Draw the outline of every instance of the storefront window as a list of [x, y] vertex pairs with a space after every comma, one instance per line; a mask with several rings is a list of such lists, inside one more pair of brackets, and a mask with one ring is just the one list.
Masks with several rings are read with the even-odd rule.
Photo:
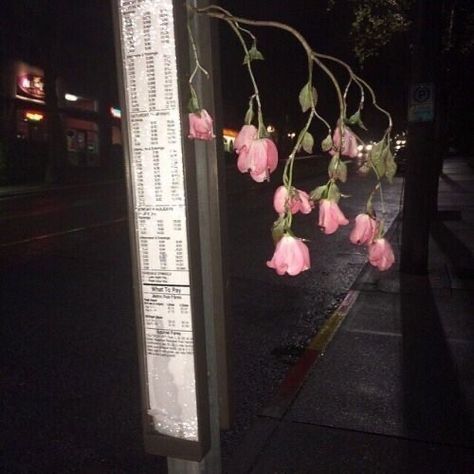
[[17, 112], [17, 116], [16, 139], [28, 142], [43, 142], [47, 141], [47, 132], [44, 112], [39, 110], [31, 110], [19, 109]]
[[94, 167], [100, 165], [98, 131], [98, 127], [96, 123], [90, 121], [67, 117], [65, 119], [68, 160], [71, 165], [81, 167]]

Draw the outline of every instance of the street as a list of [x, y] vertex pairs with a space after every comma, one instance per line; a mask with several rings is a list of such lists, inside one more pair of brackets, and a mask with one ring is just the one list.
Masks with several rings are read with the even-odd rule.
[[[3, 402], [2, 431], [6, 456], [4, 472], [114, 472], [160, 472], [164, 465], [162, 459], [145, 456], [142, 451], [134, 320], [124, 186], [118, 182], [101, 186], [79, 187], [0, 199], [2, 230], [0, 241], [2, 332], [2, 384]], [[278, 181], [257, 185], [233, 168], [227, 174], [228, 263], [231, 275], [231, 309], [229, 327], [232, 368], [232, 389], [235, 406], [235, 425], [222, 439], [224, 465], [259, 411], [268, 403], [288, 369], [296, 361], [308, 342], [349, 289], [366, 261], [365, 249], [355, 248], [348, 240], [351, 224], [328, 237], [317, 229], [317, 210], [306, 216], [295, 216], [295, 234], [309, 240], [312, 268], [297, 277], [280, 277], [265, 266], [274, 250], [269, 229], [276, 216], [272, 206], [273, 193]], [[353, 175], [341, 189], [352, 198], [342, 199], [341, 208], [350, 220], [364, 209], [366, 197], [374, 183], [372, 179]], [[305, 159], [296, 175], [298, 188], [308, 191], [326, 181], [324, 159], [316, 159], [316, 175], [312, 176], [313, 163]], [[393, 186], [385, 185], [386, 220], [389, 226], [398, 213], [402, 180], [397, 177]]]
[[124, 220], [126, 205], [126, 191], [123, 183], [119, 181], [85, 185], [78, 185], [48, 190], [40, 193], [19, 194], [2, 198], [0, 193], [0, 209], [3, 232], [0, 237], [0, 247], [6, 247], [16, 245], [23, 241], [27, 242], [41, 238], [51, 238], [78, 228], [85, 228], [100, 225], [109, 225], [117, 221]]

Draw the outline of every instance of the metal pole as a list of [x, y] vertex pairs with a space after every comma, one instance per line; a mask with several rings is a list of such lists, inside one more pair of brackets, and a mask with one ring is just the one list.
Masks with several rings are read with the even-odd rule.
[[[128, 193], [143, 412], [144, 441], [146, 452], [169, 457], [169, 473], [220, 473], [220, 417], [225, 427], [229, 423], [225, 329], [227, 301], [221, 229], [225, 227], [225, 204], [222, 200], [224, 164], [221, 141], [195, 142], [187, 139], [187, 100], [190, 69], [186, 8], [179, 0], [113, 0], [117, 50], [119, 87], [124, 115], [123, 123]], [[193, 21], [203, 61], [210, 70], [217, 69], [212, 56], [215, 47], [207, 18], [193, 17]], [[214, 94], [213, 81], [194, 85], [207, 109], [215, 117], [214, 105], [219, 94]], [[223, 136], [218, 118], [216, 136]], [[219, 401], [224, 408], [219, 416]]]
[[[222, 137], [219, 114], [219, 87], [218, 66], [214, 55], [216, 44], [207, 18], [194, 16], [192, 21], [200, 54], [201, 61], [211, 72], [212, 80], [208, 81], [198, 77], [195, 86], [203, 105], [215, 119], [216, 140], [211, 142], [194, 142], [195, 153], [199, 218], [199, 231], [201, 254], [201, 262], [207, 355], [209, 406], [211, 437], [211, 448], [203, 460], [199, 462], [186, 461], [181, 459], [168, 458], [168, 474], [195, 474], [199, 473], [216, 474], [221, 473], [220, 427], [228, 427], [230, 423], [230, 414], [227, 377], [228, 377], [226, 336], [227, 290], [225, 264], [223, 253], [224, 240], [222, 234], [226, 229], [223, 174], [225, 170], [220, 137]], [[183, 35], [183, 23], [177, 16], [177, 36]], [[208, 2], [200, 2], [195, 1], [194, 6], [205, 6]]]
[[435, 199], [436, 184], [439, 169], [434, 162], [436, 144], [435, 139], [435, 118], [439, 111], [437, 105], [439, 98], [437, 85], [439, 76], [438, 63], [438, 56], [441, 51], [441, 30], [443, 5], [442, 1], [417, 0], [416, 5], [414, 26], [415, 30], [414, 47], [412, 59], [412, 93], [416, 89], [416, 85], [431, 84], [434, 91], [434, 115], [431, 119], [423, 120], [409, 120], [407, 145], [408, 157], [403, 215], [401, 258], [401, 269], [403, 273], [420, 274], [426, 274], [428, 270], [428, 251], [432, 204]]

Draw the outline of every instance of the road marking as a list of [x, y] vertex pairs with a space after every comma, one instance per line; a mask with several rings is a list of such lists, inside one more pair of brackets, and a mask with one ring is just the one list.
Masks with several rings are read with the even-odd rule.
[[88, 226], [74, 228], [62, 231], [45, 234], [15, 241], [3, 243], [0, 244], [0, 248], [12, 247], [13, 246], [25, 244], [40, 240], [57, 237], [63, 236], [69, 234], [75, 233], [97, 228], [104, 227], [115, 224], [127, 221], [127, 217], [123, 217], [112, 220]]
[[274, 418], [282, 418], [299, 391], [307, 377], [311, 368], [324, 353], [327, 347], [345, 318], [356, 301], [359, 295], [359, 291], [355, 290], [350, 290], [340, 305], [326, 321], [322, 327], [308, 345], [302, 356], [294, 366], [290, 370], [281, 384], [277, 394], [273, 400], [262, 410], [262, 415]]

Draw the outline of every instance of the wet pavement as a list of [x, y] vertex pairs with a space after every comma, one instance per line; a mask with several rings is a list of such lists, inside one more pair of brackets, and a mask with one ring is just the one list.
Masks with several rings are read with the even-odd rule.
[[68, 236], [67, 242], [39, 242], [28, 250], [28, 255], [12, 256], [12, 248], [3, 260], [0, 302], [2, 318], [2, 412], [1, 423], [3, 460], [2, 473], [103, 473], [159, 472], [164, 460], [145, 456], [142, 449], [136, 351], [127, 239], [123, 228], [115, 226], [89, 235], [84, 233]]
[[[440, 209], [439, 219], [433, 225], [430, 253], [429, 275], [425, 277], [405, 275], [399, 272], [398, 263], [389, 271], [381, 273], [369, 266], [365, 267], [351, 288], [352, 302], [332, 340], [305, 373], [295, 374], [294, 368], [288, 372], [300, 378], [301, 385], [282, 410], [272, 410], [273, 400], [262, 410], [229, 464], [228, 472], [275, 473], [472, 473], [474, 469], [474, 435], [473, 426], [474, 404], [474, 321], [473, 237], [474, 223], [474, 173], [465, 160], [452, 158], [446, 161], [440, 183], [439, 203]], [[401, 226], [398, 219], [390, 230], [390, 238], [398, 256]]]
[[[231, 245], [232, 307], [230, 332], [233, 376], [233, 395], [236, 415], [233, 429], [223, 434], [223, 449], [224, 472], [230, 472], [234, 454], [258, 415], [272, 399], [290, 367], [296, 363], [304, 351], [308, 343], [342, 300], [353, 284], [366, 261], [365, 250], [351, 244], [348, 238], [350, 226], [341, 227], [334, 235], [323, 235], [317, 226], [317, 211], [307, 216], [296, 215], [293, 226], [297, 236], [309, 239], [312, 268], [296, 277], [280, 276], [266, 267], [265, 262], [271, 258], [274, 249], [269, 230], [276, 215], [272, 208], [274, 184], [270, 182], [249, 198], [253, 207], [248, 208], [228, 197], [229, 232]], [[358, 176], [354, 174], [343, 188], [352, 198], [343, 199], [340, 204], [347, 217], [352, 219], [364, 208], [366, 199], [374, 183], [371, 179]], [[400, 210], [400, 197], [402, 180], [399, 176], [392, 186], [385, 186], [386, 219], [389, 226]], [[324, 176], [310, 177], [310, 168], [314, 163], [305, 162], [296, 181], [297, 187], [304, 190], [310, 190], [324, 182]], [[247, 175], [239, 176], [244, 187]], [[325, 164], [315, 164], [325, 169]]]
[[[136, 352], [128, 242], [126, 224], [118, 219], [106, 226], [86, 228], [80, 232], [61, 234], [20, 245], [5, 247], [0, 252], [1, 277], [0, 302], [2, 314], [2, 430], [4, 453], [3, 473], [87, 473], [91, 472], [136, 473], [166, 472], [164, 459], [145, 455], [142, 447]], [[299, 236], [311, 239], [312, 269], [297, 277], [279, 277], [264, 265], [274, 251], [269, 229], [275, 217], [272, 207], [274, 182], [256, 188], [247, 176], [233, 173], [228, 183], [229, 257], [232, 292], [230, 323], [233, 391], [235, 403], [235, 426], [222, 436], [224, 473], [231, 469], [232, 460], [261, 411], [271, 400], [289, 369], [299, 358], [308, 343], [349, 290], [365, 263], [365, 253], [348, 242], [348, 225], [332, 236], [324, 236], [316, 227], [316, 213], [296, 219], [295, 230]], [[348, 218], [353, 218], [359, 212], [373, 183], [356, 176], [343, 190], [354, 196], [341, 204]], [[392, 221], [398, 213], [401, 178], [386, 193], [387, 220]], [[297, 187], [308, 190], [325, 181], [321, 173], [313, 178], [303, 169]], [[316, 171], [326, 168], [323, 162], [316, 165]]]

